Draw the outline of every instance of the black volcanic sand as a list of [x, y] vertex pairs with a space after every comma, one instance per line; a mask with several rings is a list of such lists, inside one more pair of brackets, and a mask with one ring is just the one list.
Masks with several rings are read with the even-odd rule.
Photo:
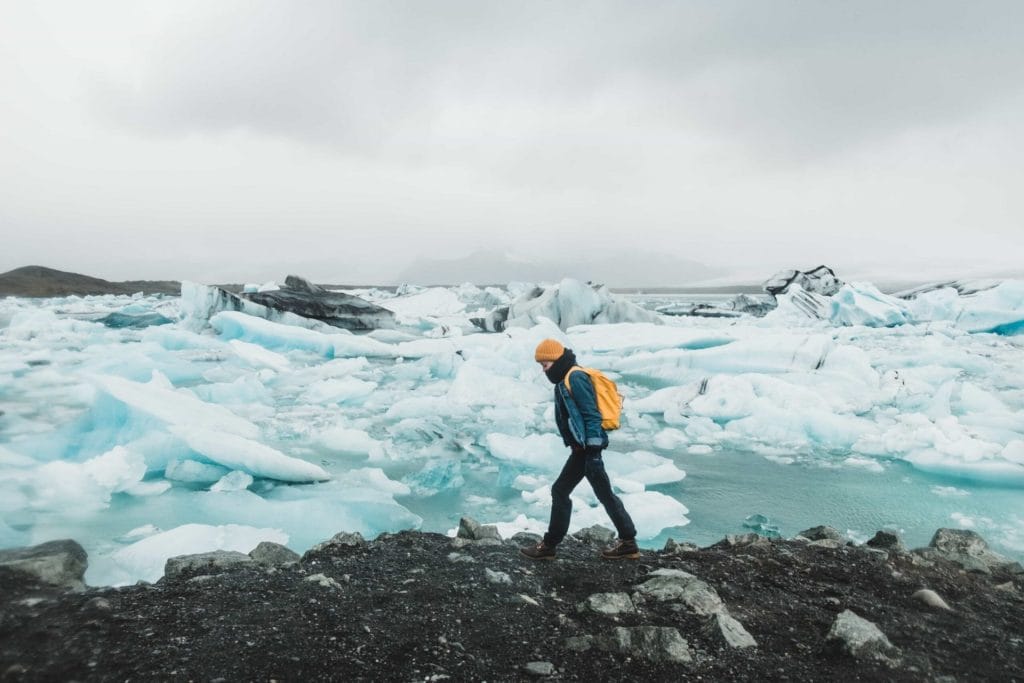
[[[825, 548], [794, 541], [735, 547], [723, 545], [679, 554], [645, 551], [640, 560], [611, 562], [597, 558], [597, 548], [567, 538], [556, 561], [536, 562], [520, 557], [514, 543], [456, 548], [442, 535], [407, 532], [381, 537], [363, 547], [332, 546], [308, 553], [301, 563], [272, 569], [252, 565], [209, 576], [186, 573], [157, 583], [73, 593], [43, 587], [11, 573], [0, 573], [0, 680], [413, 680], [504, 681], [528, 679], [525, 664], [539, 660], [554, 665], [553, 678], [565, 680], [892, 680], [1024, 681], [1024, 576], [970, 574], [943, 560], [919, 567], [910, 554], [877, 555], [858, 547]], [[637, 614], [613, 616], [577, 612], [577, 604], [596, 592], [629, 592], [655, 568], [681, 568], [707, 581], [760, 645], [755, 649], [731, 650], [700, 630], [706, 619], [673, 609], [670, 603], [645, 603]], [[581, 653], [566, 648], [567, 637], [604, 634], [615, 626], [674, 626], [688, 643], [694, 660], [687, 664], [656, 662], [594, 649]], [[875, 623], [903, 653], [897, 665], [855, 659], [826, 646], [825, 637], [837, 614], [846, 608]], [[910, 596], [921, 587], [932, 588], [953, 607], [952, 613], [927, 607]], [[484, 568], [509, 574], [512, 585], [489, 583]], [[340, 587], [326, 587], [303, 579], [318, 572], [335, 579]], [[454, 551], [472, 561], [449, 560]]]

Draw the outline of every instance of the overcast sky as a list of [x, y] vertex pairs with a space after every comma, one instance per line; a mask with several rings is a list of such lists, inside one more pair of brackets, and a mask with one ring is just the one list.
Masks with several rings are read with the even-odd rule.
[[505, 250], [516, 259], [582, 259], [616, 253], [655, 253], [758, 273], [827, 263], [846, 273], [973, 274], [1024, 269], [1024, 2], [925, 1], [491, 2], [186, 1], [0, 2], [0, 272], [32, 263], [114, 279], [167, 278], [215, 282], [278, 279], [293, 271], [323, 282], [388, 281], [417, 258], [459, 258], [480, 250]]

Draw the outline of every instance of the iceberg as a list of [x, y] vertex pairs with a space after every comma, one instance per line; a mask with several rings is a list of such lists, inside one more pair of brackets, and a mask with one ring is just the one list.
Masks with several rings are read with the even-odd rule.
[[545, 288], [537, 287], [519, 297], [507, 307], [500, 308], [481, 318], [474, 318], [472, 322], [485, 331], [499, 332], [511, 327], [532, 327], [546, 317], [564, 330], [575, 325], [626, 322], [646, 322], [656, 324], [662, 323], [660, 316], [612, 294], [603, 286], [592, 286], [567, 278], [556, 285]]
[[270, 310], [290, 313], [309, 319], [320, 321], [334, 327], [350, 330], [369, 330], [395, 327], [394, 314], [389, 310], [350, 294], [325, 289], [295, 275], [288, 275], [283, 287], [243, 293], [243, 297]]
[[289, 456], [258, 441], [241, 436], [192, 425], [174, 425], [169, 430], [196, 452], [206, 457], [212, 462], [232, 470], [238, 470], [257, 477], [296, 483], [303, 483], [328, 480], [330, 476], [323, 468], [300, 459]]

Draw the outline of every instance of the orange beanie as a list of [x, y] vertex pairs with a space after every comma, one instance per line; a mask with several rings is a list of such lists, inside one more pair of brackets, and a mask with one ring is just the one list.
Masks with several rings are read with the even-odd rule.
[[550, 361], [554, 361], [559, 359], [565, 351], [564, 346], [556, 340], [548, 338], [540, 342], [535, 351], [535, 359], [537, 362]]

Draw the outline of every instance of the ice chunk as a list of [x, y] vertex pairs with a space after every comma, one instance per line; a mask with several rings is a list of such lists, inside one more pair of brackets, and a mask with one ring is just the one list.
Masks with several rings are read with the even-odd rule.
[[361, 336], [332, 329], [332, 333], [328, 334], [314, 330], [271, 321], [233, 311], [225, 311], [210, 317], [210, 325], [226, 340], [239, 340], [253, 343], [271, 350], [284, 351], [298, 350], [312, 353], [326, 358], [364, 356], [373, 357], [393, 357], [399, 354], [394, 347], [367, 336]]
[[427, 462], [420, 471], [406, 476], [403, 481], [410, 487], [411, 493], [421, 496], [431, 496], [443, 491], [462, 487], [465, 483], [460, 461], [448, 459]]
[[110, 569], [110, 576], [120, 578], [110, 583], [121, 585], [140, 579], [152, 582], [162, 577], [167, 559], [175, 556], [223, 550], [247, 553], [264, 541], [287, 544], [289, 540], [288, 535], [279, 529], [267, 528], [256, 528], [233, 524], [214, 526], [202, 524], [187, 524], [148, 537], [113, 553], [112, 559], [115, 566]]
[[1024, 333], [1024, 280], [1008, 280], [995, 287], [961, 299], [962, 310], [955, 323], [961, 328], [971, 332], [990, 332], [1009, 335]]
[[245, 472], [236, 470], [229, 473], [216, 482], [209, 490], [215, 492], [228, 491], [235, 491], [247, 489], [254, 481], [252, 476]]
[[559, 471], [570, 451], [555, 434], [531, 434], [521, 438], [493, 432], [485, 437], [485, 443], [491, 455], [499, 460], [513, 463], [519, 466], [545, 471]]
[[684, 471], [680, 469], [669, 459], [647, 451], [640, 450], [623, 453], [610, 450], [606, 450], [603, 457], [608, 471], [613, 482], [619, 482], [627, 479], [647, 486], [681, 481], [686, 475]]
[[564, 330], [576, 325], [627, 322], [645, 322], [658, 324], [662, 322], [660, 316], [611, 294], [605, 286], [595, 287], [567, 278], [556, 285], [544, 289], [536, 288], [520, 296], [507, 308], [498, 309], [484, 318], [472, 320], [475, 324], [488, 331], [502, 331], [510, 327], [533, 327], [543, 318], [549, 319]]
[[34, 510], [64, 511], [72, 509], [80, 511], [93, 511], [108, 507], [112, 493], [129, 491], [141, 482], [147, 470], [143, 457], [119, 445], [105, 453], [81, 463], [58, 461], [47, 463], [39, 467], [32, 475], [30, 504]]
[[209, 484], [218, 481], [229, 473], [229, 469], [221, 466], [188, 459], [182, 460], [175, 459], [168, 462], [164, 475], [168, 479], [189, 483]]
[[254, 476], [289, 482], [309, 482], [326, 480], [331, 477], [319, 466], [297, 458], [288, 456], [271, 447], [249, 438], [235, 434], [215, 431], [199, 426], [177, 425], [170, 428], [171, 432], [183, 440], [194, 450], [214, 462], [230, 469], [240, 470]]
[[[690, 523], [687, 506], [664, 493], [649, 491], [640, 492], [622, 493], [620, 499], [632, 518], [637, 530], [637, 538], [641, 540], [655, 538], [666, 528], [684, 526]], [[570, 528], [570, 532], [597, 524], [610, 525], [607, 514], [601, 505], [586, 506], [574, 506]]]
[[476, 362], [467, 362], [459, 368], [447, 394], [450, 400], [473, 406], [490, 405], [527, 405], [550, 399], [551, 391], [532, 381], [524, 382], [521, 377], [504, 375], [494, 371], [501, 366]]
[[883, 294], [873, 284], [857, 282], [844, 285], [830, 300], [830, 317], [833, 323], [844, 325], [860, 325], [876, 327], [883, 327], [906, 324], [909, 319], [909, 312], [902, 300]]
[[208, 319], [210, 324], [224, 340], [238, 340], [255, 344], [268, 349], [283, 351], [300, 350], [316, 354], [326, 358], [334, 357], [334, 346], [330, 335], [304, 328], [281, 324], [242, 313], [230, 311], [223, 311]]
[[371, 394], [376, 388], [378, 384], [353, 378], [345, 378], [341, 379], [330, 379], [322, 380], [311, 385], [304, 395], [305, 401], [313, 403], [357, 403]]
[[332, 427], [321, 432], [316, 439], [317, 443], [329, 450], [340, 453], [348, 453], [364, 455], [370, 455], [378, 452], [381, 448], [380, 442], [369, 435], [365, 430], [340, 427]]
[[250, 365], [257, 367], [266, 367], [279, 372], [287, 372], [290, 367], [290, 362], [287, 357], [264, 348], [258, 345], [245, 342], [238, 339], [233, 339], [228, 343], [238, 356]]
[[171, 425], [188, 425], [207, 430], [237, 435], [242, 437], [255, 438], [259, 436], [259, 430], [254, 424], [235, 415], [225, 408], [200, 401], [190, 392], [180, 392], [170, 388], [161, 374], [154, 373], [154, 381], [144, 384], [114, 376], [95, 376], [94, 381], [101, 389], [133, 409], [153, 416]]

